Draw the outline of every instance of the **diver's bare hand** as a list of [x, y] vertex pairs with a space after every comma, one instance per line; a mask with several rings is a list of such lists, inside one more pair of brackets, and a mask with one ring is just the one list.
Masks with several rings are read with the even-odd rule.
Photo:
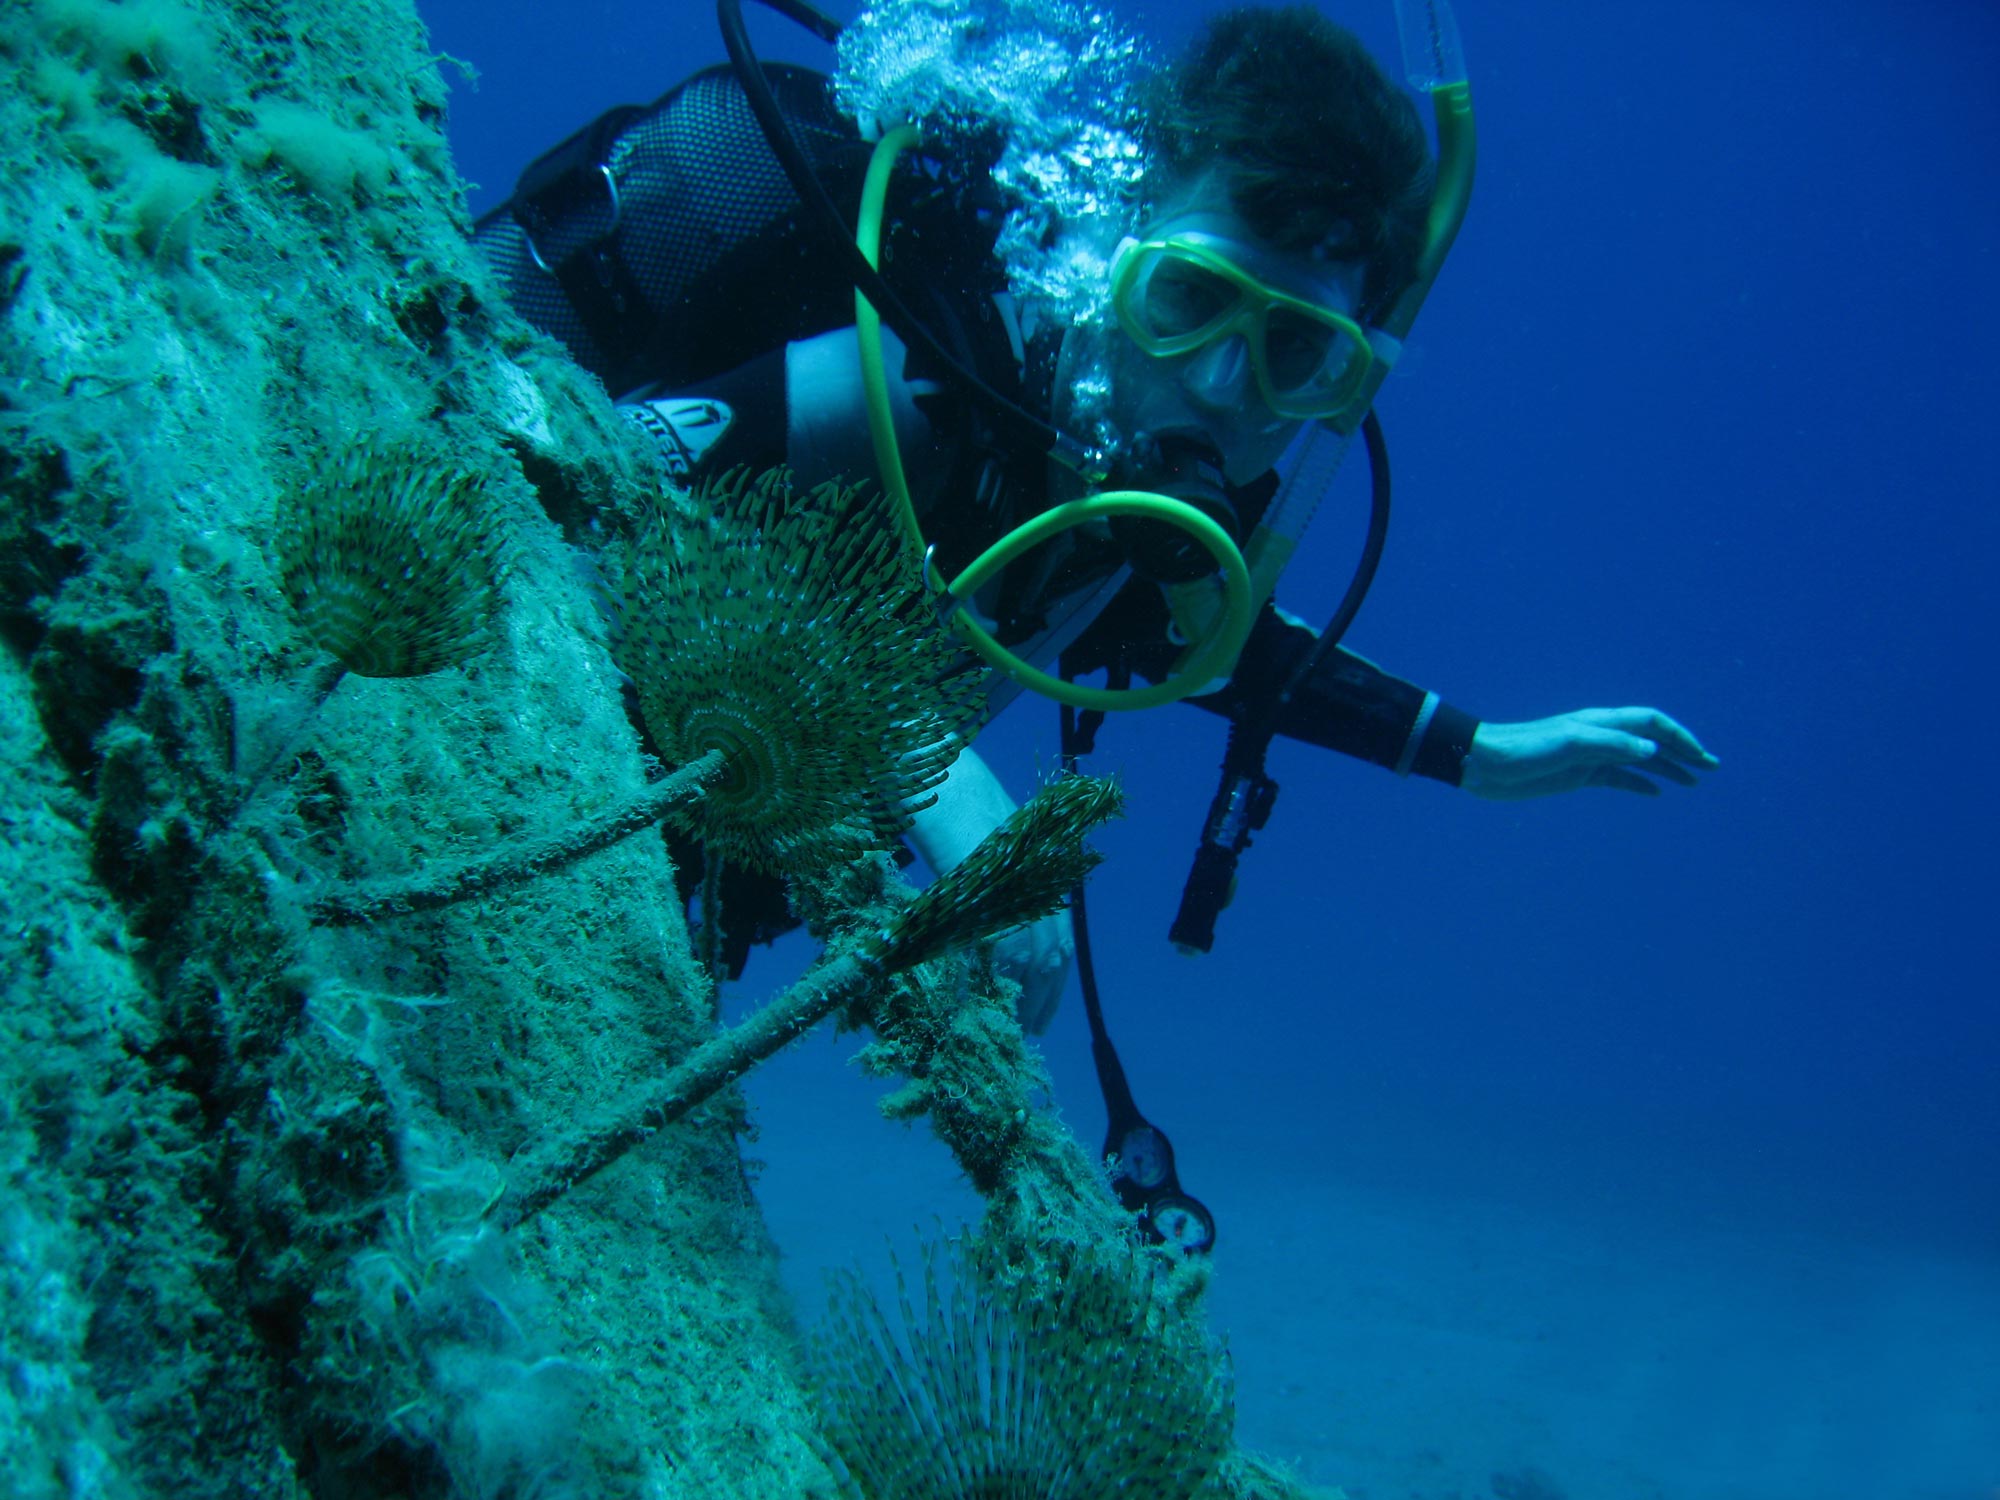
[[1036, 1035], [1047, 1030], [1066, 988], [1074, 958], [1075, 946], [1070, 912], [1061, 910], [997, 939], [992, 953], [996, 969], [1021, 987], [1016, 1009], [1025, 1031]]
[[1662, 780], [1693, 787], [1700, 772], [1714, 769], [1720, 762], [1703, 748], [1695, 736], [1669, 716], [1649, 707], [1586, 709], [1532, 721], [1480, 724], [1463, 766], [1461, 787], [1477, 796], [1492, 800], [1521, 800], [1594, 786], [1658, 796]]

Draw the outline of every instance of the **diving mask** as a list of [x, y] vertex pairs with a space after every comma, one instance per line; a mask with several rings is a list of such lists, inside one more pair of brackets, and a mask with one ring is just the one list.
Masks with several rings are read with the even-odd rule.
[[1188, 355], [1235, 335], [1243, 336], [1262, 401], [1274, 415], [1287, 420], [1337, 420], [1358, 402], [1365, 406], [1374, 391], [1369, 375], [1378, 357], [1366, 329], [1338, 310], [1265, 284], [1224, 251], [1227, 241], [1196, 231], [1124, 242], [1115, 256], [1110, 274], [1112, 307], [1124, 332], [1142, 352], [1157, 359]]

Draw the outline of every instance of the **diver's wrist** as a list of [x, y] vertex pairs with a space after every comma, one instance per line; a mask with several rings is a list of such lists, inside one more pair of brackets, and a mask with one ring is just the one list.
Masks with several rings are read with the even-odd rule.
[[1411, 761], [1409, 774], [1439, 781], [1452, 786], [1462, 786], [1466, 761], [1481, 721], [1476, 717], [1439, 699], [1431, 713]]

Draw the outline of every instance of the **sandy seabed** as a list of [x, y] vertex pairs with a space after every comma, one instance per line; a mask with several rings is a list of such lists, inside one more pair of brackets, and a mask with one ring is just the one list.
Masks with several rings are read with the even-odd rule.
[[[1211, 1316], [1233, 1354], [1240, 1440], [1355, 1500], [1986, 1500], [2000, 1496], [2000, 1263], [1802, 1234], [1758, 1233], [1590, 1204], [1521, 1206], [1412, 1192], [1401, 1195], [1287, 1173], [1282, 1153], [1247, 1132], [1241, 1140], [1206, 1140], [1206, 1195], [1223, 1223]], [[774, 1061], [754, 1083], [760, 1198], [785, 1257], [785, 1282], [808, 1325], [823, 1302], [826, 1272], [851, 1266], [877, 1276], [919, 1239], [975, 1216], [979, 1203], [926, 1133], [873, 1119], [870, 1085], [844, 1062], [854, 1042], [817, 1037]], [[1049, 1048], [1057, 1074], [1089, 1064], [1064, 1040], [1065, 1015]], [[1088, 1076], [1060, 1082], [1066, 1097], [1087, 1098]], [[1092, 1139], [1097, 1120], [1072, 1118], [1072, 1128]]]

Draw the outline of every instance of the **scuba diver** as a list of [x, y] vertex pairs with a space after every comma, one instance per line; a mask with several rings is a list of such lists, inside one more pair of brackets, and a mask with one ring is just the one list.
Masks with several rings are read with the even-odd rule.
[[[991, 170], [1004, 133], [964, 126], [884, 152], [889, 133], [844, 115], [826, 75], [754, 59], [736, 0], [719, 0], [733, 64], [699, 71], [651, 105], [615, 109], [529, 166], [510, 200], [481, 219], [476, 240], [519, 310], [592, 370], [684, 481], [786, 465], [801, 486], [863, 476], [901, 493], [959, 623], [995, 665], [994, 711], [1024, 683], [1053, 692], [1101, 670], [1109, 686], [1073, 689], [1065, 701], [1090, 713], [1180, 697], [1232, 720], [1232, 748], [1175, 938], [1205, 950], [1239, 855], [1271, 808], [1261, 746], [1278, 733], [1490, 798], [1527, 798], [1594, 785], [1650, 794], [1717, 764], [1688, 730], [1654, 708], [1587, 709], [1526, 722], [1487, 723], [1335, 644], [1372, 572], [1386, 515], [1386, 465], [1370, 406], [1462, 217], [1470, 170], [1470, 96], [1438, 82], [1441, 159], [1434, 161], [1418, 110], [1353, 36], [1307, 6], [1229, 11], [1144, 86], [1138, 133], [1146, 163], [1121, 241], [1108, 253], [1100, 317], [1053, 318], [1019, 293], [998, 247], [1011, 205]], [[1297, 488], [1278, 473], [1307, 437], [1338, 449], [1365, 434], [1379, 499], [1369, 552], [1335, 624], [1317, 632], [1269, 597], [1299, 527]], [[968, 750], [908, 838], [932, 869], [953, 867], [1014, 807], [990, 769]], [[1004, 939], [996, 956], [1020, 984], [1023, 1025], [1042, 1031], [1062, 993], [1075, 939], [1064, 913]], [[730, 869], [721, 883], [722, 958], [733, 977], [750, 947], [793, 924], [776, 882]], [[799, 0], [761, 0], [832, 41], [841, 28]], [[700, 847], [676, 844], [684, 902], [701, 883]], [[875, 245], [863, 244], [872, 163], [878, 174]], [[999, 546], [1005, 563], [969, 576]], [[1106, 494], [1143, 497], [1090, 510]]]

